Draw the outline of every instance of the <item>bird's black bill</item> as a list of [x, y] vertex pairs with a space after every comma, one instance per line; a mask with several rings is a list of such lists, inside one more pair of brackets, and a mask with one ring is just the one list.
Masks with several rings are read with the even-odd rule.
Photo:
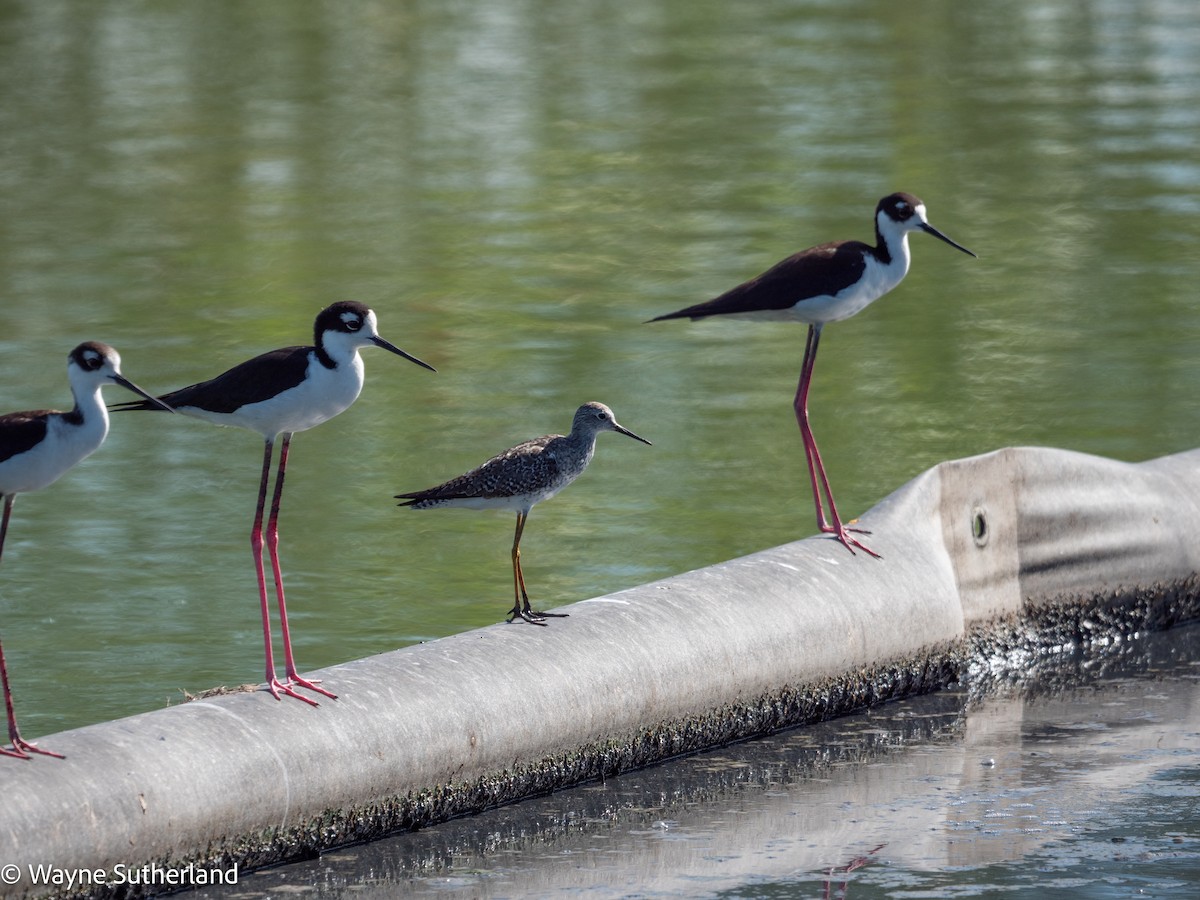
[[976, 254], [967, 248], [959, 244], [932, 226], [927, 223], [923, 223], [920, 227], [929, 234], [945, 242], [955, 248], [973, 257], [977, 258]]
[[412, 362], [419, 365], [432, 372], [438, 371], [434, 367], [397, 347], [382, 337], [376, 336], [371, 339], [375, 345], [407, 359]]
[[620, 433], [630, 437], [647, 445], [652, 445], [652, 443], [622, 426], [614, 424], [614, 429]]
[[155, 406], [167, 411], [174, 413], [175, 411], [172, 407], [139, 387], [131, 381], [123, 376], [116, 375], [112, 377], [113, 382], [141, 396]]
[[677, 318], [684, 318], [688, 317], [685, 310], [675, 312], [666, 314], [655, 317], [643, 323], [645, 324]]

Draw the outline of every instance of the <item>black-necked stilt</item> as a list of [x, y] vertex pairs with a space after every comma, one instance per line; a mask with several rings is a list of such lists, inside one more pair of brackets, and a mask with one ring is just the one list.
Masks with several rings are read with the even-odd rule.
[[[35, 491], [47, 487], [102, 445], [109, 429], [109, 417], [101, 396], [101, 388], [108, 383], [118, 384], [169, 410], [120, 373], [120, 357], [114, 348], [98, 342], [86, 342], [76, 347], [68, 356], [68, 376], [75, 404], [70, 412], [47, 410], [16, 412], [0, 416], [0, 494], [3, 498], [3, 511], [0, 523], [0, 558], [2, 554], [13, 503], [17, 494]], [[0, 644], [0, 671], [12, 750], [0, 747], [0, 754], [25, 758], [32, 752], [63, 758], [60, 754], [40, 748], [22, 739], [18, 731], [3, 650]]]
[[528, 515], [535, 504], [551, 498], [581, 475], [593, 457], [598, 434], [607, 431], [618, 432], [649, 445], [648, 441], [617, 423], [611, 409], [601, 403], [591, 401], [576, 410], [570, 435], [548, 435], [519, 444], [488, 460], [478, 467], [444, 483], [426, 490], [394, 495], [405, 502], [398, 505], [420, 510], [438, 507], [458, 507], [476, 509], [499, 509], [516, 511], [517, 519], [512, 551], [515, 602], [508, 619], [510, 623], [519, 617], [530, 623], [543, 625], [546, 616], [563, 617], [567, 615], [532, 610], [523, 576], [519, 546]]
[[[803, 322], [810, 325], [794, 407], [806, 454], [820, 531], [832, 534], [853, 553], [856, 546], [876, 558], [880, 556], [849, 534], [869, 532], [845, 526], [838, 513], [825, 471], [808, 419], [807, 399], [821, 331], [826, 323], [849, 318], [896, 287], [906, 275], [910, 264], [908, 233], [921, 230], [974, 257], [974, 253], [928, 224], [924, 202], [909, 193], [894, 193], [879, 201], [875, 214], [876, 245], [855, 241], [830, 242], [802, 250], [776, 264], [767, 271], [711, 300], [650, 320], [685, 318], [698, 319], [719, 315], [735, 315], [766, 320]], [[821, 498], [823, 488], [833, 522], [827, 521]]]
[[[309, 689], [335, 699], [336, 695], [299, 676], [294, 663], [278, 554], [278, 517], [290, 442], [293, 433], [312, 428], [343, 412], [357, 399], [364, 382], [364, 366], [358, 350], [374, 344], [434, 372], [434, 368], [397, 347], [378, 335], [376, 314], [364, 304], [349, 301], [332, 304], [317, 316], [314, 326], [314, 346], [284, 348], [257, 356], [212, 379], [165, 394], [160, 398], [179, 412], [216, 424], [242, 427], [262, 435], [265, 441], [260, 487], [251, 538], [263, 621], [267, 688], [277, 700], [280, 691], [315, 706], [317, 702], [294, 691], [293, 685]], [[262, 552], [264, 540], [262, 527], [273, 448], [277, 438], [282, 438], [277, 472], [265, 539], [271, 562], [280, 617], [286, 674], [282, 683], [276, 676], [273, 658], [269, 608]], [[114, 405], [113, 410], [154, 409], [150, 403], [136, 402]]]

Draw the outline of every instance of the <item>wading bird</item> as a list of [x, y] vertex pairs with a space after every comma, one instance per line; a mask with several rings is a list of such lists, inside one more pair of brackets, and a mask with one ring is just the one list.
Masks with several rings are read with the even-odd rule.
[[[851, 317], [899, 285], [910, 266], [909, 232], [923, 231], [974, 257], [974, 253], [949, 238], [927, 222], [925, 204], [912, 194], [894, 193], [880, 200], [875, 211], [876, 245], [855, 241], [825, 243], [795, 253], [757, 277], [740, 284], [712, 300], [657, 317], [653, 321], [681, 318], [696, 320], [713, 316], [737, 316], [764, 320], [808, 323], [806, 346], [794, 406], [804, 446], [820, 532], [831, 534], [852, 552], [858, 548], [879, 559], [879, 555], [851, 535], [870, 533], [846, 525], [839, 515], [809, 421], [807, 403], [820, 335], [825, 324]], [[832, 522], [827, 519], [822, 500], [823, 490]]]
[[515, 602], [507, 620], [511, 623], [518, 617], [533, 624], [545, 625], [544, 618], [567, 615], [532, 610], [521, 566], [520, 543], [526, 521], [533, 506], [552, 497], [580, 476], [594, 456], [597, 436], [602, 432], [614, 431], [649, 445], [649, 441], [618, 424], [612, 411], [602, 403], [590, 402], [576, 410], [570, 435], [547, 435], [517, 445], [491, 458], [478, 467], [444, 483], [425, 490], [394, 495], [405, 502], [398, 505], [420, 510], [441, 507], [458, 507], [476, 509], [502, 509], [516, 512], [517, 520], [511, 554], [512, 558]]
[[[292, 434], [315, 427], [347, 409], [357, 399], [364, 382], [364, 366], [358, 349], [374, 345], [403, 357], [433, 372], [434, 368], [390, 343], [378, 334], [375, 313], [364, 304], [348, 301], [332, 304], [318, 315], [314, 324], [314, 346], [290, 347], [265, 353], [236, 366], [215, 378], [162, 395], [160, 399], [180, 413], [220, 425], [238, 426], [260, 434], [265, 440], [260, 487], [251, 538], [262, 615], [266, 663], [266, 687], [276, 699], [283, 693], [315, 706], [317, 702], [296, 692], [295, 687], [306, 688], [336, 700], [336, 695], [299, 676], [293, 658], [278, 551], [278, 516]], [[280, 453], [265, 539], [272, 568], [280, 618], [286, 679], [277, 679], [273, 658], [268, 598], [262, 554], [264, 539], [262, 527], [274, 444], [280, 438]], [[114, 411], [156, 409], [152, 401], [116, 404]]]
[[[12, 507], [17, 494], [37, 491], [50, 485], [103, 444], [109, 430], [109, 417], [101, 396], [101, 388], [107, 384], [117, 384], [143, 396], [147, 402], [170, 411], [168, 407], [124, 377], [120, 371], [120, 356], [111, 346], [97, 342], [86, 342], [74, 348], [68, 356], [68, 378], [74, 400], [74, 408], [69, 412], [42, 410], [9, 413], [0, 417], [0, 495], [3, 499], [3, 511], [0, 523], [0, 558], [3, 553]], [[0, 678], [2, 682], [11, 750], [0, 747], [1, 755], [29, 758], [30, 752], [62, 758], [61, 754], [38, 747], [22, 739], [17, 726], [3, 649], [0, 644]]]

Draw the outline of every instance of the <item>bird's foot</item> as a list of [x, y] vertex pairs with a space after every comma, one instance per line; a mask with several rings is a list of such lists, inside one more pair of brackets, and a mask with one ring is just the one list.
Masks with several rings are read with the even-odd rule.
[[323, 688], [319, 687], [320, 679], [308, 680], [302, 677], [293, 669], [287, 671], [287, 677], [285, 683], [289, 686], [296, 686], [310, 690], [323, 695], [328, 698], [333, 699], [337, 699], [337, 695]]
[[64, 755], [56, 752], [41, 748], [23, 739], [18, 735], [11, 735], [12, 750], [6, 747], [0, 747], [0, 754], [17, 758], [30, 759], [30, 753], [35, 753], [61, 759], [65, 759]]
[[820, 529], [824, 533], [831, 534], [855, 556], [855, 548], [861, 549], [869, 555], [877, 559], [882, 559], [882, 555], [874, 551], [852, 536], [852, 534], [870, 534], [870, 530], [848, 527], [838, 521], [831, 525], [822, 523]]
[[310, 698], [296, 692], [291, 686], [291, 679], [287, 682], [281, 682], [277, 677], [272, 677], [266, 684], [267, 689], [276, 700], [281, 700], [281, 693], [299, 700], [312, 706], [319, 706], [318, 702]]
[[536, 613], [528, 607], [528, 603], [523, 609], [520, 604], [516, 604], [509, 612], [506, 622], [510, 624], [514, 622], [519, 618], [531, 624], [538, 625], [543, 627], [547, 625], [539, 613]]
[[532, 624], [546, 626], [544, 619], [548, 617], [557, 618], [567, 618], [570, 614], [560, 613], [555, 613], [533, 610], [526, 598], [523, 605], [518, 603], [509, 612], [507, 622], [512, 623], [518, 617]]

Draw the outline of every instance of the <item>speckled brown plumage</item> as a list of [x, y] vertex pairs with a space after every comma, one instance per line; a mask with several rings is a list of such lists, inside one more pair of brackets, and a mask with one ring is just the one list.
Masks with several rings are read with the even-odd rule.
[[439, 485], [424, 490], [394, 495], [405, 506], [420, 510], [438, 507], [458, 507], [480, 509], [505, 509], [517, 512], [517, 524], [512, 550], [515, 602], [508, 621], [518, 618], [543, 626], [545, 616], [565, 616], [531, 610], [521, 567], [519, 546], [526, 519], [534, 505], [553, 496], [581, 475], [593, 457], [598, 433], [614, 430], [647, 444], [651, 443], [617, 423], [611, 409], [601, 403], [590, 401], [576, 410], [570, 434], [543, 436], [517, 445], [491, 458], [478, 467]]

